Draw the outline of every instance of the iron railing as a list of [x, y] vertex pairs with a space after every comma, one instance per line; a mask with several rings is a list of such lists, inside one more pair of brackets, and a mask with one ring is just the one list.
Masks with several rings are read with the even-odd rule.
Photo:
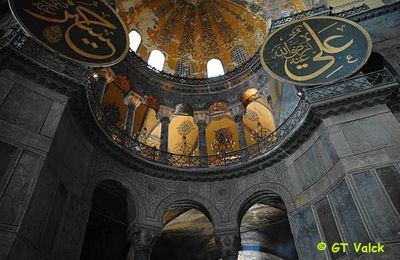
[[316, 103], [343, 96], [349, 94], [357, 93], [381, 86], [393, 83], [397, 83], [396, 78], [387, 68], [367, 74], [360, 75], [331, 84], [305, 90], [305, 99], [301, 99], [292, 113], [275, 131], [253, 144], [239, 150], [217, 155], [199, 156], [176, 154], [160, 150], [154, 147], [149, 146], [135, 139], [117, 126], [108, 119], [95, 97], [95, 84], [89, 84], [87, 94], [91, 109], [96, 118], [99, 125], [110, 139], [111, 139], [127, 152], [133, 154], [141, 156], [149, 160], [168, 165], [183, 168], [199, 168], [225, 166], [240, 163], [259, 156], [267, 154], [275, 148], [283, 143], [295, 133], [297, 128], [302, 126], [302, 122], [309, 110], [310, 106]]
[[396, 77], [391, 70], [387, 68], [367, 74], [362, 74], [328, 85], [307, 89], [305, 91], [305, 98], [301, 99], [292, 113], [276, 130], [256, 143], [237, 151], [229, 152], [223, 154], [204, 156], [196, 156], [170, 153], [147, 145], [138, 141], [118, 127], [108, 118], [100, 105], [97, 101], [94, 94], [95, 86], [91, 80], [87, 85], [87, 81], [91, 72], [85, 68], [64, 59], [45, 49], [25, 35], [20, 30], [0, 40], [0, 49], [8, 47], [23, 54], [36, 64], [70, 79], [77, 83], [81, 86], [83, 82], [86, 82], [87, 88], [86, 90], [88, 102], [98, 125], [107, 136], [116, 144], [126, 152], [161, 164], [182, 168], [201, 168], [225, 166], [245, 162], [253, 158], [267, 155], [275, 148], [287, 142], [291, 136], [296, 133], [298, 128], [302, 126], [302, 122], [305, 118], [311, 107], [316, 103], [340, 97], [350, 94], [358, 93], [386, 85], [397, 83]]
[[79, 84], [86, 82], [91, 73], [91, 68], [80, 65], [74, 63], [58, 56], [54, 53], [48, 50], [33, 40], [28, 36], [20, 29], [16, 29], [10, 33], [6, 36], [0, 39], [0, 50], [7, 47], [19, 53], [23, 54], [23, 56], [31, 60], [35, 63], [41, 65], [47, 69], [64, 77], [70, 80]]

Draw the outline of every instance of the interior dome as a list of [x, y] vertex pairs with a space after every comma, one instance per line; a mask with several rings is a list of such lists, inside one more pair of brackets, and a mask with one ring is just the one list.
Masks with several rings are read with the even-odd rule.
[[[211, 0], [151, 0], [145, 1], [117, 0], [117, 7], [120, 14], [126, 22], [130, 31], [136, 31], [140, 36], [140, 44], [135, 51], [144, 61], [148, 61], [153, 51], [161, 51], [165, 58], [163, 65], [158, 69], [167, 73], [192, 78], [201, 78], [220, 75], [231, 71], [245, 62], [256, 53], [264, 41], [269, 27], [269, 23], [264, 14], [262, 4], [250, 4], [245, 1]], [[207, 62], [218, 60], [222, 63], [223, 69], [222, 73], [213, 74], [207, 71]]]

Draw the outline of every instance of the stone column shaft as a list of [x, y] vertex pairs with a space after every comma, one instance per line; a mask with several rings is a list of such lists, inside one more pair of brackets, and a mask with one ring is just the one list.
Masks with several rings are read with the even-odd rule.
[[[236, 123], [238, 135], [240, 149], [243, 149], [247, 147], [247, 144], [245, 136], [243, 120], [243, 115], [241, 114], [237, 115], [236, 115], [234, 119]], [[247, 150], [243, 150], [242, 152], [242, 156], [245, 157], [249, 156], [248, 155]]]
[[217, 246], [220, 251], [222, 259], [225, 260], [237, 260], [238, 256], [238, 251], [239, 253], [241, 244], [240, 242], [240, 235], [239, 231], [232, 231], [230, 232], [217, 234], [219, 233], [215, 233]]
[[97, 85], [95, 91], [96, 101], [97, 99], [98, 103], [101, 103], [102, 100], [106, 89], [107, 83], [106, 79], [104, 77], [100, 76], [99, 76], [97, 80]]
[[168, 152], [168, 143], [169, 125], [170, 121], [168, 117], [162, 117], [160, 120], [162, 125], [161, 128], [160, 146], [160, 150], [166, 152]]
[[198, 130], [198, 139], [199, 151], [199, 155], [201, 158], [201, 163], [203, 164], [207, 164], [207, 142], [206, 131], [207, 123], [204, 121], [199, 121], [197, 122]]
[[128, 107], [126, 119], [124, 129], [129, 135], [131, 135], [133, 127], [134, 116], [136, 107], [134, 105], [130, 104], [129, 103]]

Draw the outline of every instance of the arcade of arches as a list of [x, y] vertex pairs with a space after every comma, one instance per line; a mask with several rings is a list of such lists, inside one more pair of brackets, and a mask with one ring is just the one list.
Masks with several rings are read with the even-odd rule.
[[[7, 0], [0, 0], [0, 260], [267, 260], [400, 259], [400, 63], [400, 1], [382, 0], [283, 0], [123, 0], [107, 1], [129, 28], [130, 51], [122, 61], [111, 66], [90, 69], [67, 60], [39, 44], [22, 30], [12, 16]], [[270, 32], [294, 20], [319, 15], [350, 19], [364, 28], [372, 37], [372, 54], [361, 69], [348, 77], [334, 83], [312, 87], [299, 87], [275, 79], [261, 67], [260, 50]], [[384, 252], [379, 254], [360, 252], [350, 246], [346, 251], [332, 252], [331, 245], [341, 243], [384, 244]], [[321, 241], [329, 245], [327, 250], [318, 250], [317, 246]], [[37, 0], [43, 4], [54, 4], [59, 1]]]

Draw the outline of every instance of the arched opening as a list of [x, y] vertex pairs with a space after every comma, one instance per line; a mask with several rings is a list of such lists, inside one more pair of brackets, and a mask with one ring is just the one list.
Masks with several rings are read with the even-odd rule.
[[207, 74], [208, 78], [215, 77], [222, 75], [224, 75], [224, 70], [222, 62], [218, 59], [212, 59], [207, 62]]
[[201, 205], [192, 202], [180, 201], [169, 207], [164, 214], [164, 220], [163, 218], [164, 227], [161, 235], [153, 249], [151, 260], [185, 260], [190, 259], [194, 260], [209, 259], [218, 259], [219, 255], [214, 235], [214, 228], [206, 210]]
[[126, 232], [128, 224], [127, 209], [127, 203], [126, 199], [127, 193], [120, 183], [114, 181], [106, 180], [97, 185], [93, 193], [92, 200], [92, 207], [87, 225], [80, 260], [107, 260], [111, 259], [116, 260], [126, 260], [130, 248], [130, 244], [127, 240], [127, 236]]
[[153, 50], [150, 54], [148, 61], [149, 66], [153, 67], [154, 68], [159, 71], [162, 71], [163, 69], [165, 58], [164, 54], [161, 51], [157, 50]]
[[374, 52], [372, 52], [369, 58], [362, 68], [361, 69], [362, 73], [366, 74], [370, 73], [384, 69], [384, 65], [385, 61], [382, 55], [378, 53]]
[[141, 37], [139, 33], [136, 31], [134, 30], [129, 33], [129, 39], [130, 43], [129, 46], [132, 51], [136, 53], [141, 43]]
[[238, 260], [251, 259], [278, 259], [293, 260], [298, 259], [298, 257], [285, 206], [281, 198], [275, 193], [266, 192], [250, 202], [244, 210], [241, 215], [240, 231], [242, 248], [239, 254]]

